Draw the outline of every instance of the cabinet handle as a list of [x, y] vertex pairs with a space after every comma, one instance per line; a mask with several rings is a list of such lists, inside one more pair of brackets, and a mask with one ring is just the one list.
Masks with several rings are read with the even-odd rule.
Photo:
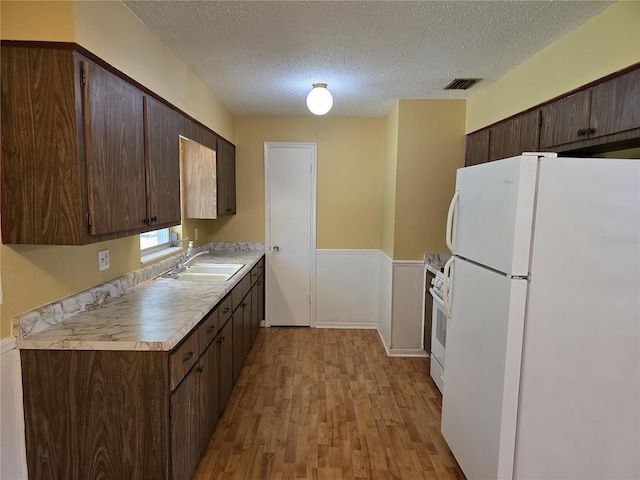
[[200, 374], [201, 372], [202, 374], [203, 368], [202, 366], [198, 366], [197, 369], [197, 370]]
[[230, 208], [226, 208], [227, 213], [228, 212], [231, 212], [233, 210]]
[[157, 220], [157, 216], [154, 216], [150, 218], [151, 222], [152, 223], [156, 223], [158, 219]]
[[587, 131], [586, 129], [579, 129], [577, 133], [578, 137], [585, 136]]
[[191, 351], [183, 358], [183, 362], [186, 362], [192, 358], [194, 354], [193, 351]]
[[589, 136], [595, 133], [595, 128], [589, 127], [591, 128], [586, 129], [585, 135]]
[[215, 325], [211, 325], [213, 326], [209, 326], [207, 330], [207, 333], [213, 332], [215, 329], [216, 328]]
[[230, 307], [225, 307], [223, 311], [223, 313], [228, 313], [230, 311]]
[[149, 225], [150, 221], [149, 218], [144, 218], [142, 221], [143, 224], [148, 225]]

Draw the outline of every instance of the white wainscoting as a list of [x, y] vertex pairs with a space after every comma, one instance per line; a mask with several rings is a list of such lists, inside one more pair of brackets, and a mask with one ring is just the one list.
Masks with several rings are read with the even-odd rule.
[[345, 250], [323, 249], [316, 251], [316, 328], [345, 328], [374, 329], [378, 328], [379, 318], [379, 306], [380, 250]]
[[26, 454], [24, 428], [24, 419], [22, 397], [21, 368], [20, 370], [19, 352], [15, 347], [15, 337], [8, 337], [0, 341], [0, 464], [0, 478], [4, 480], [20, 480], [27, 479]]
[[377, 329], [387, 354], [391, 356], [427, 356], [427, 352], [422, 349], [424, 265], [422, 261], [392, 261], [382, 250], [345, 250], [324, 249], [316, 251], [316, 328], [368, 328]]

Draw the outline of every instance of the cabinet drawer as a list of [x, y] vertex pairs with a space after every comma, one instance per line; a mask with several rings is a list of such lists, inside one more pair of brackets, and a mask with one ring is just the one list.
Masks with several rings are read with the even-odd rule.
[[217, 334], [219, 330], [219, 309], [217, 307], [207, 315], [205, 319], [200, 325], [198, 329], [199, 347], [199, 352], [204, 352], [213, 339]]
[[232, 307], [234, 311], [241, 304], [242, 300], [250, 288], [250, 274], [246, 274], [244, 278], [236, 285], [232, 291], [231, 298], [232, 296]]
[[194, 364], [197, 362], [199, 355], [199, 342], [197, 332], [193, 332], [189, 336], [186, 341], [179, 346], [169, 357], [170, 383], [170, 389], [174, 390]]
[[219, 328], [222, 328], [227, 320], [232, 314], [232, 296], [233, 295], [229, 294], [220, 302], [217, 308], [219, 317]]

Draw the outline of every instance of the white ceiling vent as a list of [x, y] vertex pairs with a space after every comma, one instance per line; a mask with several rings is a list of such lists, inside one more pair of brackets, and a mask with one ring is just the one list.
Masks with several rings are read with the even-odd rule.
[[474, 85], [482, 79], [473, 78], [471, 79], [454, 79], [450, 84], [445, 87], [445, 90], [464, 90], [468, 89]]

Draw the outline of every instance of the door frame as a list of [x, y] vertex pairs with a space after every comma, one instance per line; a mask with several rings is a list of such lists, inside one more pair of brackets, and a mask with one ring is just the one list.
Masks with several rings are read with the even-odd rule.
[[317, 204], [317, 142], [264, 142], [264, 167], [265, 189], [265, 273], [265, 327], [271, 327], [271, 319], [270, 282], [266, 281], [271, 275], [270, 257], [271, 253], [271, 206], [270, 197], [271, 193], [269, 148], [309, 148], [311, 152], [310, 195], [310, 222], [309, 269], [310, 295], [309, 316], [311, 329], [316, 327], [316, 232], [317, 220], [316, 216]]

